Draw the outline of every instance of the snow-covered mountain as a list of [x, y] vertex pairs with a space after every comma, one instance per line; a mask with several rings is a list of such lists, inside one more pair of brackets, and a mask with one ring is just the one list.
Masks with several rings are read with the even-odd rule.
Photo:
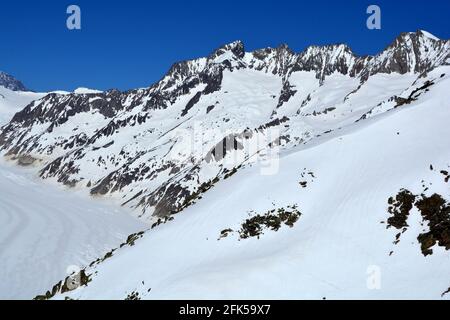
[[[146, 228], [145, 224], [135, 220], [128, 213], [110, 204], [94, 201], [82, 194], [64, 192], [55, 187], [39, 183], [36, 179], [33, 168], [26, 169], [16, 168], [0, 159], [0, 258], [2, 271], [0, 275], [0, 299], [31, 299], [66, 275], [67, 268], [72, 265], [82, 265], [109, 251], [112, 247], [120, 245], [130, 233], [138, 232]], [[13, 91], [0, 85], [0, 126], [9, 122], [16, 112], [20, 111], [32, 101], [43, 98], [47, 94], [22, 91]], [[77, 89], [84, 92], [89, 89]]]
[[[379, 55], [359, 57], [346, 45], [313, 46], [297, 54], [285, 45], [248, 52], [239, 41], [220, 47], [207, 57], [176, 63], [161, 80], [148, 88], [122, 92], [115, 90], [103, 92], [83, 91], [67, 94], [52, 93], [31, 103], [0, 130], [0, 150], [8, 159], [37, 167], [42, 178], [80, 189], [88, 188], [92, 195], [106, 197], [135, 210], [137, 216], [154, 224], [151, 230], [130, 240], [87, 268], [82, 278], [91, 282], [70, 293], [62, 282], [46, 296], [81, 298], [262, 298], [441, 298], [448, 287], [450, 217], [449, 206], [450, 130], [449, 125], [450, 41], [439, 39], [424, 31], [402, 34]], [[367, 282], [368, 270], [380, 270], [381, 290], [374, 290]]]
[[6, 88], [0, 85], [0, 126], [10, 121], [14, 115], [16, 113], [20, 111], [26, 106], [33, 101], [39, 99], [43, 98], [46, 94], [23, 91], [14, 91]]
[[56, 180], [69, 186], [88, 187], [93, 195], [110, 195], [128, 205], [139, 208], [142, 215], [148, 219], [152, 216], [163, 217], [179, 211], [204, 188], [248, 162], [251, 155], [231, 149], [237, 159], [231, 163], [219, 156], [210, 157], [212, 149], [226, 139], [237, 141], [246, 140], [247, 144], [266, 139], [269, 131], [275, 129], [280, 131], [282, 148], [289, 149], [328, 131], [348, 125], [374, 111], [381, 104], [387, 108], [395, 107], [395, 98], [421, 86], [427, 75], [434, 67], [449, 64], [450, 42], [439, 40], [424, 31], [401, 34], [384, 52], [372, 57], [358, 57], [345, 45], [311, 47], [299, 54], [294, 53], [285, 45], [245, 53], [243, 44], [237, 41], [217, 49], [209, 57], [176, 63], [161, 80], [149, 88], [130, 91], [84, 92], [68, 94], [50, 94], [30, 104], [15, 116], [0, 133], [0, 148], [9, 158], [40, 162], [43, 166], [40, 173], [43, 178]]
[[9, 89], [13, 91], [29, 91], [21, 82], [12, 76], [4, 72], [0, 71], [0, 86]]

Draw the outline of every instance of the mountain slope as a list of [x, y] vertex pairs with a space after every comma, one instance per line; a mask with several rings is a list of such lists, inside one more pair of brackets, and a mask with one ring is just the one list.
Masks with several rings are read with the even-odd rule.
[[42, 178], [132, 208], [135, 215], [153, 225], [147, 232], [129, 237], [126, 243], [94, 261], [80, 274], [81, 287], [71, 292], [63, 279], [39, 298], [207, 298], [447, 298], [450, 239], [450, 162], [449, 126], [450, 42], [438, 39], [424, 31], [402, 34], [379, 55], [358, 58], [346, 45], [313, 46], [296, 54], [285, 45], [248, 52], [240, 40], [223, 46], [206, 57], [174, 64], [167, 74], [151, 87], [127, 92], [82, 90], [68, 94], [52, 93], [32, 102], [14, 116], [0, 131], [0, 151], [8, 160], [33, 167]]
[[[297, 55], [286, 46], [245, 52], [243, 44], [237, 41], [219, 48], [207, 57], [175, 64], [161, 80], [149, 88], [122, 92], [116, 91], [64, 94], [52, 94], [32, 103], [15, 115], [11, 122], [3, 128], [0, 134], [0, 150], [10, 159], [20, 161], [24, 158], [43, 169], [39, 173], [42, 178], [54, 180], [72, 187], [89, 188], [92, 194], [111, 197], [117, 202], [137, 209], [138, 216], [152, 221], [179, 212], [219, 180], [270, 152], [274, 146], [289, 149], [322, 134], [351, 124], [374, 113], [395, 107], [397, 98], [406, 92], [418, 89], [427, 78], [427, 73], [436, 67], [449, 63], [449, 41], [440, 40], [423, 31], [401, 35], [383, 52], [373, 57], [357, 57], [346, 45], [314, 46]], [[229, 146], [223, 147], [221, 142], [229, 142]]]
[[15, 113], [19, 112], [26, 106], [30, 103], [35, 100], [40, 99], [45, 96], [45, 94], [39, 93], [17, 91], [13, 91], [4, 87], [3, 88], [0, 83], [0, 125], [7, 123], [11, 120]]
[[[86, 269], [91, 281], [74, 291], [61, 294], [55, 298], [96, 299], [102, 298], [111, 299], [139, 298], [146, 299], [237, 299], [323, 299], [433, 299], [450, 298], [443, 293], [449, 288], [449, 252], [443, 241], [432, 246], [432, 254], [425, 254], [419, 240], [431, 227], [418, 202], [411, 210], [403, 229], [397, 231], [388, 208], [395, 203], [389, 199], [405, 189], [424, 199], [435, 194], [442, 196], [450, 209], [450, 191], [448, 175], [450, 160], [448, 87], [450, 83], [450, 67], [441, 67], [429, 73], [429, 77], [435, 79], [432, 87], [415, 100], [348, 126], [281, 153], [279, 171], [274, 175], [261, 175], [265, 164], [255, 164], [218, 183], [197, 202], [176, 216], [174, 221], [157, 226], [148, 232], [132, 246], [116, 250], [113, 256]], [[265, 229], [259, 237], [239, 238], [245, 220], [275, 209], [295, 207], [302, 213], [293, 227], [283, 226], [277, 231]], [[450, 222], [450, 210], [446, 210], [446, 219]]]
[[0, 86], [13, 91], [28, 91], [24, 85], [21, 82], [10, 75], [1, 71], [0, 72]]

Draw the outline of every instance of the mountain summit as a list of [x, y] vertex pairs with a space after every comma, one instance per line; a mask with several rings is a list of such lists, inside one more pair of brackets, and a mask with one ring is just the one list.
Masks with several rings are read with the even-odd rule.
[[13, 91], [28, 91], [27, 89], [21, 82], [10, 75], [1, 71], [0, 72], [0, 86], [1, 86]]

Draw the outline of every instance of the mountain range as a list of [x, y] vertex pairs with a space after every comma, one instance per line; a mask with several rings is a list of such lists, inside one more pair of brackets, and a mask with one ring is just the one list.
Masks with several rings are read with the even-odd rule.
[[[80, 274], [84, 280], [76, 291], [66, 290], [67, 278], [38, 298], [242, 298], [426, 298], [445, 297], [450, 281], [447, 276], [450, 240], [449, 170], [450, 166], [449, 121], [450, 42], [420, 30], [399, 35], [387, 48], [375, 56], [358, 56], [345, 44], [309, 47], [297, 54], [286, 45], [246, 52], [242, 42], [236, 41], [217, 48], [207, 57], [175, 63], [161, 80], [149, 87], [125, 92], [81, 90], [73, 93], [55, 92], [35, 99], [18, 112], [0, 130], [0, 154], [17, 164], [35, 168], [41, 178], [103, 198], [132, 209], [135, 215], [151, 225], [146, 232], [131, 235], [124, 244], [85, 268]], [[382, 289], [370, 287], [366, 280], [368, 270], [377, 270], [382, 274]], [[13, 90], [24, 88], [9, 81], [6, 87]]]

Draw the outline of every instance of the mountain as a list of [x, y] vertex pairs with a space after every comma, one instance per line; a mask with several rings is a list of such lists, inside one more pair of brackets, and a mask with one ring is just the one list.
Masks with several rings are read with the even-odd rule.
[[[2, 263], [2, 271], [0, 275], [0, 299], [31, 299], [45, 288], [49, 287], [66, 275], [66, 269], [71, 265], [83, 265], [108, 252], [111, 248], [119, 245], [131, 233], [143, 230], [146, 226], [119, 208], [107, 203], [97, 203], [88, 198], [75, 193], [68, 193], [56, 187], [37, 183], [34, 171], [14, 167], [0, 159], [0, 233], [0, 259]], [[22, 91], [14, 91], [0, 86], [0, 126], [8, 123], [15, 114], [33, 101], [43, 98], [47, 94]], [[84, 92], [93, 90], [77, 89]]]
[[21, 82], [13, 77], [5, 73], [0, 71], [0, 126], [8, 122], [13, 116], [13, 115], [21, 110], [26, 106], [33, 101], [41, 98], [46, 95], [37, 93], [29, 92], [27, 90]]
[[64, 280], [38, 298], [253, 298], [447, 298], [450, 219], [448, 186], [450, 165], [448, 90], [450, 78], [450, 41], [439, 39], [424, 31], [400, 34], [385, 50], [374, 56], [357, 57], [345, 44], [309, 47], [297, 54], [286, 45], [247, 52], [239, 40], [218, 48], [207, 57], [176, 63], [160, 81], [147, 88], [121, 92], [117, 90], [98, 92], [88, 90], [65, 94], [51, 93], [31, 103], [13, 117], [0, 131], [0, 151], [6, 158], [39, 171], [39, 176], [77, 190], [88, 190], [92, 196], [105, 198], [134, 210], [135, 214], [152, 225], [147, 232], [130, 236], [124, 244], [87, 266], [80, 275], [82, 289], [69, 291]]
[[[449, 299], [448, 291], [450, 284], [448, 277], [449, 263], [450, 194], [449, 181], [450, 163], [448, 89], [450, 82], [450, 68], [446, 65], [428, 73], [435, 83], [410, 102], [321, 136], [281, 152], [276, 174], [265, 174], [268, 164], [261, 162], [242, 168], [226, 179], [217, 183], [192, 205], [170, 219], [161, 221], [143, 234], [130, 236], [128, 241], [86, 266], [80, 276], [81, 287], [73, 291], [62, 288], [70, 277], [51, 288], [46, 288], [38, 298], [73, 299]], [[380, 85], [399, 77], [388, 75]], [[333, 112], [319, 116], [334, 120]]]
[[35, 100], [43, 98], [46, 94], [30, 92], [22, 91], [13, 91], [4, 87], [0, 86], [0, 126], [10, 121], [14, 114], [20, 111], [30, 103]]
[[12, 76], [1, 71], [0, 72], [0, 86], [9, 89], [13, 91], [30, 91], [26, 89], [26, 88], [20, 81], [16, 79]]
[[[289, 149], [325, 132], [351, 124], [383, 103], [395, 107], [388, 100], [420, 85], [422, 77], [434, 67], [449, 64], [450, 44], [423, 31], [401, 34], [383, 53], [370, 57], [357, 57], [346, 45], [314, 46], [297, 55], [285, 45], [245, 53], [243, 42], [237, 41], [219, 48], [208, 57], [176, 63], [161, 80], [148, 88], [122, 92], [115, 90], [100, 92], [89, 91], [69, 94], [50, 94], [32, 103], [15, 115], [11, 122], [2, 129], [0, 136], [0, 148], [7, 157], [18, 160], [25, 158], [42, 164], [41, 177], [54, 180], [72, 187], [88, 187], [93, 195], [108, 195], [125, 204], [139, 209], [145, 218], [166, 216], [181, 210], [206, 187], [250, 161], [243, 151], [229, 150], [238, 157], [239, 161], [229, 164], [220, 156], [211, 157], [212, 150], [224, 140], [253, 142], [264, 139], [269, 129], [280, 129], [282, 148]], [[389, 74], [393, 86], [379, 90]], [[328, 111], [333, 111], [332, 120], [323, 115]], [[186, 152], [186, 144], [193, 144], [193, 149]], [[364, 96], [366, 92], [374, 92], [371, 97]], [[335, 95], [327, 94], [331, 89]], [[265, 148], [273, 141], [267, 141]]]

